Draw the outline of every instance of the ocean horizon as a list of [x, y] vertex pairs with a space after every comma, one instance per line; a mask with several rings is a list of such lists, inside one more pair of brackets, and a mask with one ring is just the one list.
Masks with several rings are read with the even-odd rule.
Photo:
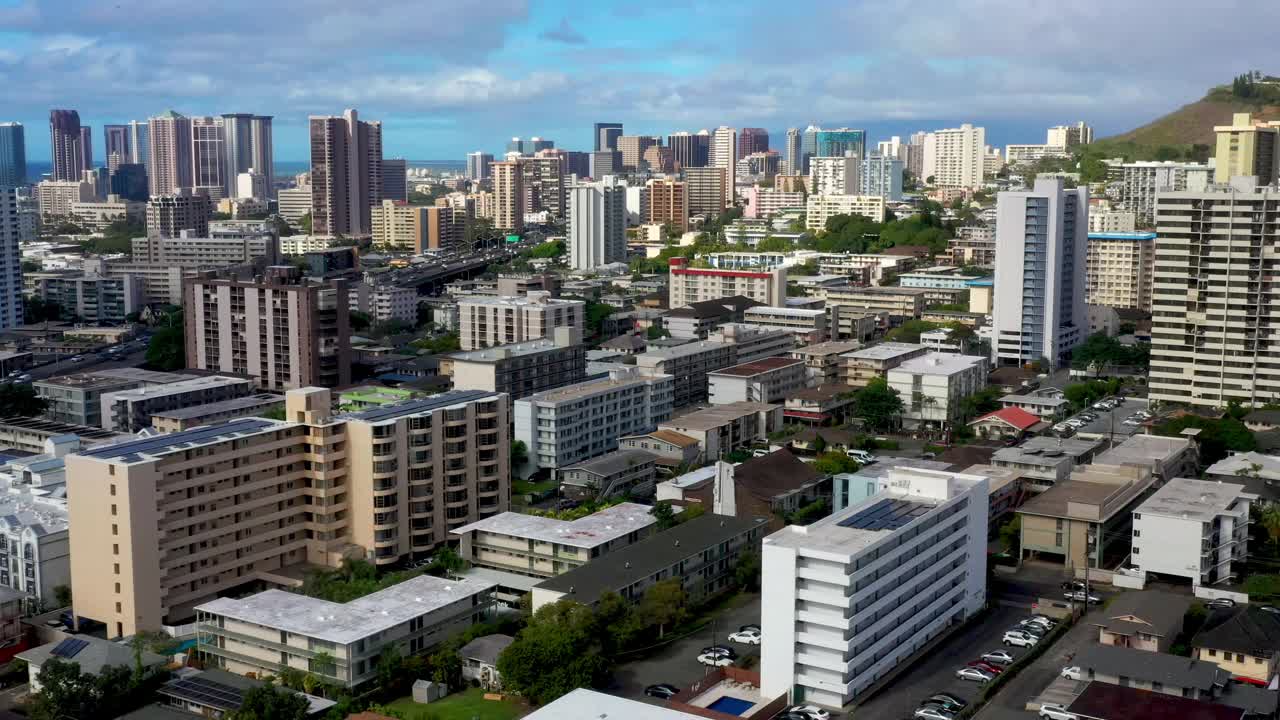
[[[442, 171], [447, 170], [464, 171], [466, 166], [465, 161], [445, 160], [407, 160], [407, 166], [411, 168], [423, 168]], [[309, 170], [310, 160], [286, 160], [273, 162], [274, 175], [278, 178], [290, 176]], [[27, 165], [29, 181], [36, 182], [44, 175], [52, 172], [52, 162], [45, 161], [33, 162], [29, 161]]]

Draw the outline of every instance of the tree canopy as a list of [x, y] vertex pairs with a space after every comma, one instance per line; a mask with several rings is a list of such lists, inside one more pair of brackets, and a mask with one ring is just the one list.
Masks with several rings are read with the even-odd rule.
[[171, 371], [186, 368], [184, 325], [184, 317], [182, 311], [172, 311], [158, 326], [148, 345], [145, 357], [147, 365], [162, 371]]
[[1239, 420], [1228, 417], [1217, 419], [1207, 418], [1188, 414], [1171, 419], [1156, 426], [1154, 430], [1155, 434], [1170, 437], [1177, 437], [1186, 428], [1199, 428], [1201, 432], [1197, 439], [1200, 449], [1200, 460], [1203, 465], [1210, 465], [1226, 457], [1229, 451], [1250, 451], [1258, 449], [1255, 435]]
[[1103, 333], [1096, 333], [1089, 336], [1086, 341], [1072, 351], [1072, 368], [1083, 369], [1096, 362], [1100, 368], [1120, 366], [1148, 367], [1150, 358], [1150, 346], [1145, 344], [1127, 346]]
[[567, 600], [541, 607], [498, 658], [498, 669], [506, 686], [537, 704], [545, 704], [577, 688], [602, 687], [610, 677], [612, 663], [604, 653], [596, 618], [589, 607]]
[[896, 425], [903, 408], [903, 403], [897, 391], [890, 387], [884, 378], [873, 378], [867, 385], [856, 392], [854, 402], [856, 414], [863, 419], [867, 427], [874, 430], [890, 429]]
[[242, 706], [227, 716], [229, 720], [304, 720], [308, 715], [309, 701], [302, 695], [277, 688], [269, 681], [265, 684], [251, 689], [244, 694]]
[[881, 252], [892, 247], [911, 245], [925, 245], [934, 253], [944, 251], [954, 232], [941, 218], [942, 207], [938, 203], [926, 201], [920, 212], [904, 218], [878, 223], [864, 216], [842, 214], [829, 217], [824, 232], [813, 238], [807, 238], [803, 243], [806, 247], [824, 252], [843, 253]]
[[38, 396], [31, 385], [23, 384], [4, 383], [0, 385], [0, 417], [20, 416], [33, 417], [41, 415], [47, 408], [48, 403], [45, 399]]
[[536, 246], [529, 252], [529, 256], [533, 258], [557, 258], [563, 255], [567, 246], [563, 240], [553, 240], [555, 241], [544, 242]]

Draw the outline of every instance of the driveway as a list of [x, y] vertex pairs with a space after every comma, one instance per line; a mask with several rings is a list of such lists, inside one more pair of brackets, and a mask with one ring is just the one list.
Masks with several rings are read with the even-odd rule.
[[[615, 669], [613, 685], [609, 689], [609, 693], [633, 699], [646, 700], [643, 691], [646, 686], [661, 683], [669, 683], [683, 689], [712, 671], [710, 667], [699, 664], [696, 658], [702, 648], [714, 643], [730, 645], [739, 652], [739, 665], [749, 662], [751, 668], [758, 668], [758, 646], [729, 643], [726, 637], [744, 624], [760, 624], [761, 603], [759, 594], [741, 596], [742, 603], [723, 611], [703, 630], [678, 640], [657, 651], [638, 660], [621, 664]], [[660, 700], [648, 699], [655, 704], [663, 704]]]

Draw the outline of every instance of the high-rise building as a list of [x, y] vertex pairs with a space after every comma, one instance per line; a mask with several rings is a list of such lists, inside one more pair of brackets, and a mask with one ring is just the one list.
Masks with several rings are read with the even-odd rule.
[[52, 160], [52, 170], [51, 179], [55, 181], [81, 181], [83, 170], [90, 168], [90, 162], [86, 159], [83, 144], [83, 136], [79, 116], [77, 110], [55, 109], [50, 111], [50, 144]]
[[219, 117], [192, 117], [191, 122], [191, 133], [192, 145], [191, 150], [193, 187], [198, 192], [203, 192], [215, 201], [230, 196], [228, 191], [234, 183], [234, 176], [228, 176], [227, 167], [228, 161], [223, 123], [223, 119]]
[[879, 195], [891, 201], [902, 201], [903, 195], [904, 161], [892, 155], [887, 155], [880, 151], [868, 153], [867, 158], [862, 161], [861, 178], [861, 195]]
[[576, 270], [590, 270], [605, 264], [623, 262], [627, 260], [625, 187], [609, 182], [602, 182], [577, 184], [569, 189], [568, 200], [569, 207], [567, 235], [570, 257], [570, 267]]
[[149, 160], [147, 164], [150, 195], [169, 195], [182, 188], [189, 188], [193, 186], [192, 167], [192, 120], [170, 110], [159, 116], [150, 118], [148, 122], [149, 140]]
[[310, 144], [313, 235], [366, 235], [371, 232], [371, 208], [382, 201], [382, 122], [359, 120], [356, 109], [347, 109], [342, 116], [310, 116]]
[[19, 244], [21, 233], [18, 205], [18, 188], [0, 186], [0, 330], [21, 326], [24, 322], [23, 297], [23, 282]]
[[877, 151], [883, 156], [890, 158], [894, 158], [905, 161], [905, 149], [908, 145], [903, 143], [900, 136], [892, 136], [889, 140], [877, 142]]
[[670, 148], [655, 144], [647, 148], [642, 156], [642, 168], [654, 173], [668, 174], [674, 171], [673, 155]]
[[336, 387], [350, 384], [350, 361], [348, 289], [343, 279], [321, 283], [305, 280], [299, 267], [270, 267], [266, 276], [248, 280], [217, 277], [215, 273], [204, 272], [183, 282], [187, 366], [195, 369], [237, 373], [253, 377], [261, 388], [277, 391], [315, 386]]
[[919, 179], [923, 179], [925, 142], [928, 134], [924, 132], [915, 132], [910, 137], [910, 141], [904, 152], [905, 170]]
[[74, 203], [91, 201], [95, 198], [91, 184], [83, 181], [63, 181], [45, 180], [36, 184], [33, 195], [37, 202], [41, 222], [48, 224], [64, 218], [69, 218]]
[[1057, 147], [1068, 148], [1078, 145], [1092, 144], [1093, 140], [1093, 129], [1082, 121], [1073, 125], [1052, 127], [1048, 129], [1046, 145]]
[[804, 131], [800, 133], [800, 157], [799, 166], [792, 169], [792, 174], [798, 174], [807, 175], [809, 171], [809, 163], [810, 159], [817, 154], [817, 134], [821, 129], [815, 125], [811, 125], [806, 127]]
[[1059, 367], [1069, 352], [1083, 341], [1089, 328], [1085, 306], [1088, 188], [1065, 189], [1062, 179], [1038, 178], [1032, 191], [999, 193], [997, 203], [993, 361], [996, 366], [1020, 366], [1045, 358], [1051, 367]]
[[[109, 169], [114, 170], [115, 165], [131, 161], [130, 140], [129, 126], [118, 124], [108, 124], [103, 126], [104, 136], [104, 156], [107, 160]], [[116, 160], [112, 160], [114, 154]]]
[[528, 291], [524, 296], [466, 297], [458, 302], [460, 349], [467, 351], [488, 347], [526, 341], [550, 336], [556, 327], [571, 327], [581, 334], [585, 316], [585, 301], [554, 298], [546, 291]]
[[769, 151], [769, 135], [767, 130], [762, 128], [742, 128], [738, 134], [737, 158], [743, 158], [756, 153], [764, 153]]
[[234, 184], [238, 175], [252, 169], [264, 175], [268, 194], [261, 197], [265, 199], [273, 197], [274, 181], [274, 157], [273, 152], [272, 117], [242, 113], [222, 114], [226, 155], [226, 171], [229, 182], [227, 190], [230, 198], [234, 189]]
[[648, 148], [661, 143], [661, 139], [653, 136], [643, 136], [639, 135], [633, 136], [622, 135], [617, 138], [617, 150], [621, 153], [623, 170], [634, 172], [640, 169], [644, 153]]
[[403, 159], [383, 159], [382, 164], [382, 199], [408, 201], [407, 161]]
[[861, 157], [851, 156], [816, 156], [810, 159], [809, 183], [808, 188], [810, 193], [821, 195], [852, 195], [860, 193], [861, 183], [861, 166], [862, 162]]
[[600, 151], [590, 153], [589, 166], [589, 176], [594, 179], [602, 179], [607, 175], [617, 174], [623, 172], [621, 153], [617, 151]]
[[148, 183], [145, 165], [138, 163], [121, 163], [111, 171], [109, 181], [111, 194], [117, 195], [123, 199], [134, 201], [145, 201], [149, 198]]
[[733, 128], [726, 126], [720, 126], [711, 133], [711, 137], [709, 157], [709, 166], [727, 168], [731, 174], [737, 166], [737, 131]]
[[977, 187], [983, 184], [985, 164], [985, 128], [963, 124], [958, 128], [939, 130], [926, 134], [924, 145], [922, 179], [928, 182], [931, 177], [933, 185], [945, 187]]
[[1253, 121], [1250, 113], [1235, 113], [1229, 126], [1215, 126], [1216, 140], [1216, 150], [1214, 160], [1214, 182], [1220, 184], [1229, 183], [1232, 177], [1257, 177], [1259, 184], [1266, 185], [1276, 184], [1280, 173], [1280, 122]]
[[150, 145], [148, 121], [130, 121], [128, 125], [129, 143], [130, 154], [127, 163], [138, 164], [148, 167], [150, 159], [149, 149]]
[[681, 175], [684, 181], [688, 198], [688, 212], [690, 216], [716, 216], [732, 204], [732, 169], [720, 167], [690, 167], [682, 171]]
[[410, 205], [406, 202], [389, 199], [385, 199], [371, 210], [372, 234], [371, 243], [376, 249], [418, 253], [427, 246], [426, 235], [428, 224], [426, 206]]
[[519, 137], [515, 137], [507, 144], [507, 153], [517, 153], [525, 156], [532, 155], [540, 150], [551, 149], [555, 146], [554, 141], [544, 139], [537, 137], [533, 137], [527, 140], [523, 140]]
[[564, 157], [548, 149], [537, 153], [531, 158], [522, 157], [518, 160], [522, 176], [522, 189], [524, 197], [524, 209], [525, 213], [547, 212], [556, 218], [564, 218], [566, 213]]
[[801, 156], [801, 132], [795, 127], [787, 129], [784, 150], [785, 174], [800, 174]]
[[185, 229], [194, 237], [207, 237], [213, 205], [209, 197], [202, 192], [194, 192], [189, 188], [181, 188], [172, 193], [163, 195], [151, 195], [147, 205], [147, 236], [155, 238], [177, 238]]
[[1152, 296], [1156, 234], [1149, 232], [1089, 232], [1086, 260], [1086, 304], [1124, 309], [1135, 309], [1150, 313], [1152, 309]]
[[1169, 191], [1200, 190], [1205, 188], [1212, 178], [1214, 167], [1206, 164], [1166, 161], [1138, 161], [1120, 165], [1121, 185], [1120, 197], [1125, 209], [1135, 212], [1139, 223], [1143, 227], [1149, 227], [1153, 220], [1157, 193]]
[[828, 157], [851, 156], [861, 161], [866, 152], [866, 130], [843, 128], [833, 130], [817, 130], [814, 139], [814, 157]]
[[594, 142], [593, 149], [595, 152], [606, 151], [615, 151], [619, 149], [617, 143], [618, 138], [623, 134], [623, 123], [609, 123], [595, 123], [593, 127], [593, 138]]
[[685, 182], [666, 179], [652, 179], [647, 182], [648, 196], [648, 203], [645, 222], [673, 226], [676, 232], [683, 234], [689, 230], [689, 199]]
[[671, 149], [673, 166], [677, 171], [687, 167], [706, 167], [709, 160], [710, 136], [704, 132], [696, 134], [685, 132], [678, 132], [667, 136], [667, 145]]
[[486, 179], [490, 177], [490, 166], [494, 161], [494, 155], [478, 151], [467, 154], [466, 176], [468, 180], [478, 181]]
[[14, 122], [0, 123], [0, 187], [15, 187], [27, 185], [27, 175], [24, 126], [20, 123]]
[[1271, 331], [1271, 315], [1280, 305], [1280, 296], [1271, 284], [1271, 225], [1258, 221], [1280, 213], [1280, 194], [1274, 186], [1259, 186], [1249, 178], [1237, 178], [1227, 185], [1214, 184], [1198, 191], [1162, 191], [1158, 196], [1155, 215], [1156, 228], [1150, 385], [1151, 400], [1222, 408], [1234, 399], [1249, 407], [1280, 402], [1280, 371], [1273, 360], [1280, 355], [1280, 337]]
[[495, 228], [516, 232], [523, 230], [524, 224], [524, 194], [522, 164], [517, 160], [490, 163], [495, 198], [494, 219]]
[[93, 163], [94, 159], [91, 126], [82, 125], [80, 129], [80, 144], [85, 170], [89, 170], [93, 169]]
[[237, 178], [235, 198], [239, 199], [252, 198], [264, 199], [268, 197], [268, 190], [265, 175], [250, 167], [248, 171], [240, 173]]
[[429, 251], [437, 250], [456, 249], [464, 242], [467, 211], [446, 205], [437, 205], [426, 208], [427, 229], [425, 239], [425, 244], [415, 251], [420, 254]]

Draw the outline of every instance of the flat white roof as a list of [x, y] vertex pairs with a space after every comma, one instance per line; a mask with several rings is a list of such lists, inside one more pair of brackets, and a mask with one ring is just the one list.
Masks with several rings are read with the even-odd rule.
[[979, 356], [970, 356], [947, 353], [930, 352], [923, 355], [906, 360], [895, 368], [889, 370], [889, 373], [906, 373], [926, 375], [950, 375], [967, 370], [984, 362], [984, 358]]
[[826, 310], [815, 310], [800, 308], [795, 308], [772, 306], [758, 306], [747, 309], [744, 314], [744, 317], [755, 315], [769, 315], [788, 316], [806, 318], [812, 318], [825, 315]]
[[1258, 500], [1258, 495], [1246, 493], [1244, 485], [1227, 482], [1180, 478], [1175, 478], [1169, 481], [1135, 509], [1135, 513], [1141, 513], [1201, 521], [1212, 521], [1216, 516], [1226, 513], [1228, 508], [1238, 499]]
[[701, 720], [701, 717], [657, 705], [632, 700], [587, 689], [578, 688], [526, 716], [524, 720]]
[[885, 342], [845, 354], [844, 356], [857, 359], [886, 360], [908, 353], [922, 350], [925, 346], [918, 344], [914, 344], [890, 342]]
[[655, 522], [648, 506], [635, 503], [623, 503], [600, 510], [579, 520], [567, 521], [515, 512], [506, 512], [468, 524], [451, 531], [454, 536], [477, 531], [490, 532], [528, 539], [590, 549], [649, 526]]
[[346, 603], [337, 603], [283, 590], [269, 590], [241, 599], [219, 598], [199, 606], [195, 610], [340, 644], [349, 644], [495, 587], [495, 583], [478, 580], [454, 580], [425, 575], [420, 575], [403, 582]]

